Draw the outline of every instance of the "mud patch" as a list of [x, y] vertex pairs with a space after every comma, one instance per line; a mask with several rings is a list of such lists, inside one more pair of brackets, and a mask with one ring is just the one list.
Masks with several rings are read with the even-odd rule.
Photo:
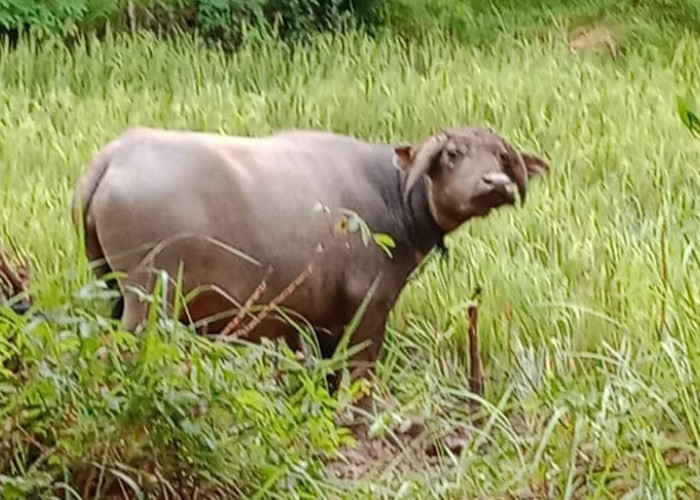
[[350, 427], [356, 443], [353, 447], [342, 449], [339, 457], [327, 461], [326, 468], [329, 475], [337, 479], [346, 480], [362, 479], [368, 473], [381, 471], [390, 466], [399, 473], [414, 473], [418, 471], [417, 464], [421, 465], [420, 470], [439, 468], [439, 456], [444, 453], [459, 455], [470, 440], [471, 432], [467, 427], [454, 429], [440, 435], [430, 431], [425, 425], [417, 422], [409, 422], [396, 429], [392, 429], [380, 435], [373, 433], [367, 423], [358, 424]]
[[[382, 431], [380, 435], [372, 430], [373, 425], [366, 416], [352, 410], [343, 417], [339, 423], [350, 430], [355, 441], [355, 446], [341, 449], [340, 456], [326, 462], [326, 470], [335, 479], [352, 480], [360, 479], [371, 471], [380, 471], [389, 466], [401, 473], [410, 474], [420, 470], [428, 470], [439, 466], [438, 457], [444, 453], [459, 455], [470, 440], [473, 427], [463, 426], [452, 428], [445, 432], [432, 431], [420, 421], [400, 419], [392, 425], [381, 425]], [[480, 399], [484, 394], [484, 377], [478, 335], [478, 307], [476, 301], [482, 290], [478, 286], [472, 295], [472, 303], [468, 306], [469, 386], [470, 392], [478, 397], [469, 401], [470, 415], [469, 420], [472, 426], [478, 426], [483, 423], [483, 418], [477, 416], [481, 409]], [[356, 410], [361, 408], [367, 412], [370, 400], [368, 397]], [[468, 353], [461, 353], [460, 358], [466, 358]]]

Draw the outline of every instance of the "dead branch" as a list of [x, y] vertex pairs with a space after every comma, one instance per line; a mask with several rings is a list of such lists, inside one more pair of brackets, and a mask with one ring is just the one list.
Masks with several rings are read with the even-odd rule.
[[470, 369], [470, 389], [475, 395], [483, 396], [483, 372], [479, 348], [478, 332], [477, 328], [478, 318], [478, 306], [472, 305], [468, 308], [469, 320], [469, 333]]
[[257, 300], [267, 287], [266, 281], [270, 274], [273, 268], [269, 267], [268, 268], [260, 283], [253, 292], [240, 309], [234, 318], [229, 322], [221, 333], [222, 336], [227, 336], [234, 330], [242, 320], [244, 315], [248, 312], [254, 301]]
[[[5, 254], [4, 250], [0, 246], [0, 272], [12, 288], [15, 294], [25, 292], [28, 287], [28, 270], [26, 260], [21, 266], [19, 270], [15, 270], [14, 268]], [[23, 273], [22, 267], [25, 268]]]
[[[31, 275], [30, 265], [26, 258], [15, 268], [3, 249], [0, 245], [0, 301], [7, 301], [20, 294], [28, 292]], [[27, 303], [30, 303], [30, 297], [26, 298]]]
[[[478, 305], [474, 302], [468, 308], [469, 328], [468, 332], [469, 338], [470, 375], [469, 380], [470, 391], [482, 399], [484, 392], [484, 380], [482, 362], [480, 352], [478, 334]], [[477, 411], [481, 406], [480, 402], [472, 400], [472, 410]]]
[[[226, 336], [236, 338], [246, 335], [269, 315], [270, 311], [282, 302], [310, 276], [313, 268], [313, 261], [283, 290], [267, 304], [263, 308], [258, 316], [257, 316], [249, 323], [242, 328], [231, 333], [229, 333], [233, 327], [229, 328], [232, 323], [236, 322], [236, 317], [231, 321], [222, 332], [221, 337]], [[246, 303], [248, 307], [253, 301], [249, 299]], [[245, 312], [246, 305], [243, 309]], [[258, 289], [262, 288], [259, 285]]]

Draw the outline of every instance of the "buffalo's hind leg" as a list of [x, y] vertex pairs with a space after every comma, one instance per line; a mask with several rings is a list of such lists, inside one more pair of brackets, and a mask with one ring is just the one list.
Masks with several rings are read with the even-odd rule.
[[115, 320], [120, 319], [123, 313], [124, 307], [124, 300], [123, 293], [120, 286], [118, 279], [114, 277], [110, 277], [104, 280], [107, 287], [111, 292], [117, 292], [118, 295], [116, 299], [113, 303], [111, 311], [110, 318]]
[[94, 218], [89, 212], [85, 217], [84, 238], [86, 256], [95, 276], [99, 279], [105, 278], [105, 283], [110, 290], [115, 291], [119, 291], [119, 296], [112, 308], [111, 315], [111, 319], [118, 319], [122, 317], [124, 308], [124, 297], [118, 280], [114, 277], [104, 278], [112, 272], [112, 270], [106, 258], [97, 234]]
[[113, 306], [111, 314], [111, 319], [120, 319], [124, 313], [124, 297], [120, 294]]
[[120, 282], [121, 296], [114, 309], [115, 313], [120, 309], [121, 324], [123, 329], [130, 332], [137, 333], [144, 325], [147, 315], [148, 307], [149, 303], [140, 297], [152, 293], [153, 287], [153, 280], [151, 274], [146, 270], [142, 268], [137, 268], [129, 274], [128, 278], [124, 282]]

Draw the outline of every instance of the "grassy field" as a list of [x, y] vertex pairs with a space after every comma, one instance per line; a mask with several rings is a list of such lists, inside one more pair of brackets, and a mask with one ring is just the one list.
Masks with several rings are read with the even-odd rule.
[[[50, 321], [0, 315], [0, 426], [0, 484], [7, 499], [48, 488], [64, 498], [97, 497], [99, 492], [152, 491], [170, 499], [185, 491], [269, 497], [474, 498], [691, 498], [700, 493], [700, 345], [694, 337], [700, 327], [700, 142], [689, 135], [675, 113], [675, 96], [698, 87], [700, 39], [695, 35], [678, 36], [673, 53], [637, 44], [615, 60], [606, 53], [573, 55], [560, 31], [552, 30], [534, 39], [495, 38], [486, 46], [464, 46], [434, 34], [416, 42], [374, 41], [359, 35], [317, 38], [309, 47], [293, 49], [273, 42], [252, 42], [231, 58], [191, 42], [158, 42], [145, 36], [67, 48], [26, 42], [0, 56], [0, 240], [13, 243], [33, 257], [36, 306], [50, 313]], [[68, 217], [72, 185], [97, 148], [132, 124], [258, 135], [286, 127], [323, 128], [386, 141], [416, 140], [444, 126], [461, 123], [487, 123], [522, 146], [548, 157], [553, 171], [535, 184], [523, 209], [505, 210], [466, 225], [449, 240], [450, 260], [431, 259], [405, 291], [395, 309], [379, 373], [388, 409], [377, 417], [377, 428], [398, 426], [403, 419], [419, 419], [436, 435], [468, 423], [468, 366], [464, 356], [468, 297], [480, 284], [480, 329], [487, 381], [486, 418], [459, 457], [444, 453], [434, 463], [422, 455], [373, 465], [360, 480], [343, 481], [324, 473], [321, 460], [342, 445], [348, 434], [331, 423], [338, 402], [320, 388], [326, 365], [319, 362], [302, 369], [286, 352], [269, 348], [242, 350], [198, 340], [169, 322], [155, 320], [142, 340], [111, 330], [104, 317], [103, 292], [91, 280]]]

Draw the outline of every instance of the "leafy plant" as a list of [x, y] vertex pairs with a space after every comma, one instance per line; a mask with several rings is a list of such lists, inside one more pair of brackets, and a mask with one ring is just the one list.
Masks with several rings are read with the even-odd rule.
[[[141, 339], [112, 328], [104, 318], [91, 316], [87, 311], [65, 309], [53, 312], [50, 318], [19, 319], [0, 322], [0, 339], [13, 339], [11, 344], [0, 343], [0, 388], [4, 396], [0, 416], [3, 432], [0, 442], [0, 483], [5, 499], [54, 491], [56, 480], [68, 481], [73, 489], [96, 496], [119, 487], [141, 492], [165, 488], [179, 489], [190, 479], [201, 487], [262, 494], [267, 491], [314, 490], [310, 481], [317, 481], [322, 458], [348, 441], [347, 433], [332, 421], [339, 401], [322, 388], [330, 365], [308, 359], [305, 367], [288, 348], [271, 343], [243, 348], [198, 338], [187, 329], [161, 315], [153, 315]], [[183, 478], [177, 470], [189, 470]], [[158, 289], [152, 298], [157, 305]]]
[[265, 17], [264, 12], [265, 0], [201, 0], [197, 3], [195, 17], [198, 28], [206, 38], [220, 42], [225, 48], [235, 48], [241, 41], [246, 25], [251, 25], [259, 27], [264, 25]]
[[[342, 208], [338, 210], [342, 216], [335, 222], [335, 229], [342, 233], [347, 232], [354, 233], [359, 231], [364, 245], [367, 246], [371, 239], [391, 258], [391, 249], [395, 248], [395, 242], [391, 236], [385, 233], [373, 232], [365, 220], [354, 211], [349, 209]], [[315, 206], [315, 211], [319, 212], [330, 213], [329, 208], [318, 202]]]
[[679, 96], [677, 99], [677, 112], [682, 122], [695, 137], [700, 137], [700, 118], [694, 110], [695, 109], [690, 98], [684, 98]]
[[66, 37], [92, 28], [98, 20], [100, 25], [110, 21], [114, 27], [123, 29], [135, 22], [140, 26], [173, 33], [175, 29], [196, 30], [207, 39], [230, 49], [238, 47], [247, 29], [268, 32], [274, 31], [284, 39], [303, 38], [316, 32], [340, 29], [341, 24], [350, 21], [366, 24], [381, 22], [380, 10], [383, 0], [363, 0], [359, 2], [343, 0], [118, 0], [113, 2], [108, 0], [0, 0], [0, 30], [6, 33], [27, 30]]
[[392, 237], [385, 233], [376, 233], [372, 231], [367, 223], [354, 211], [347, 209], [340, 209], [343, 216], [337, 226], [342, 230], [346, 230], [350, 232], [355, 232], [359, 230], [363, 242], [366, 247], [369, 243], [370, 238], [389, 256], [391, 256], [391, 249], [395, 247], [395, 243]]

